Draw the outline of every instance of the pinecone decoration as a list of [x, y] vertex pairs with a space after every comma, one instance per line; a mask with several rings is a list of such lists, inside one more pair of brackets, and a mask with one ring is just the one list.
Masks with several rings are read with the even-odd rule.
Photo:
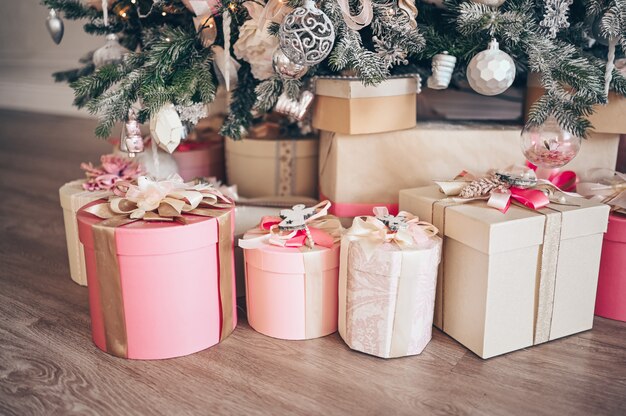
[[474, 198], [486, 196], [494, 191], [507, 189], [508, 187], [507, 183], [501, 180], [495, 175], [491, 175], [470, 182], [467, 186], [462, 189], [459, 195], [462, 198]]

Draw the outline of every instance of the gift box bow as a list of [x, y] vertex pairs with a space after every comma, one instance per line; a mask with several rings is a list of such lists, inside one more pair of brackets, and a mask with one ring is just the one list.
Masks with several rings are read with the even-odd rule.
[[277, 246], [297, 248], [307, 246], [311, 248], [317, 245], [323, 247], [330, 248], [341, 239], [343, 228], [339, 220], [334, 216], [327, 214], [331, 205], [330, 201], [323, 201], [313, 207], [307, 208], [302, 204], [296, 205], [291, 209], [281, 210], [280, 217], [266, 216], [261, 219], [258, 227], [246, 233], [246, 238], [239, 241], [239, 246], [245, 249], [257, 248], [266, 243]]
[[102, 219], [125, 218], [132, 220], [159, 221], [174, 221], [186, 223], [183, 214], [212, 216], [213, 212], [209, 208], [232, 208], [233, 202], [212, 185], [207, 183], [185, 183], [179, 175], [175, 174], [162, 181], [157, 181], [145, 176], [139, 176], [136, 184], [128, 181], [120, 181], [115, 184], [115, 196], [110, 197], [108, 201], [88, 207], [86, 211]]
[[567, 192], [548, 179], [538, 179], [532, 169], [522, 168], [514, 168], [502, 173], [492, 170], [486, 176], [478, 177], [466, 171], [461, 172], [453, 181], [434, 181], [443, 193], [455, 202], [462, 203], [478, 200], [487, 200], [487, 205], [504, 213], [508, 211], [512, 200], [517, 202], [530, 209], [537, 210], [545, 207], [552, 203], [564, 205], [578, 205], [567, 200], [566, 196], [575, 197], [581, 197], [578, 193]]
[[592, 169], [589, 174], [592, 179], [599, 178], [594, 181], [578, 183], [578, 192], [584, 197], [602, 202], [611, 206], [612, 211], [626, 214], [626, 174], [608, 169]]
[[405, 211], [399, 212], [397, 216], [390, 215], [387, 207], [377, 207], [373, 209], [374, 216], [360, 217], [355, 217], [352, 227], [347, 230], [345, 234], [350, 240], [359, 240], [363, 248], [365, 253], [372, 254], [377, 247], [385, 243], [393, 243], [402, 248], [421, 247], [427, 244], [432, 238], [438, 234], [438, 229], [433, 225], [424, 221], [420, 221], [418, 217]]

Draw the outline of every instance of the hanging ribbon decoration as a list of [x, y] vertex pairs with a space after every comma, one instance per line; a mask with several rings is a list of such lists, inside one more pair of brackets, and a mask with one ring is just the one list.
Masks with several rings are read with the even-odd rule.
[[223, 26], [224, 48], [224, 54], [222, 58], [223, 66], [223, 73], [225, 84], [226, 91], [230, 91], [230, 85], [231, 81], [230, 77], [231, 69], [231, 57], [230, 53], [231, 43], [231, 17], [230, 12], [227, 8], [223, 13]]
[[356, 15], [351, 15], [349, 0], [338, 0], [338, 3], [347, 26], [352, 29], [357, 31], [369, 25], [373, 18], [373, 6], [371, 0], [360, 0], [361, 6], [361, 11]]
[[239, 240], [239, 246], [245, 249], [256, 249], [264, 244], [269, 244], [281, 247], [293, 247], [297, 248], [318, 246], [330, 248], [341, 239], [343, 229], [339, 220], [335, 217], [327, 214], [331, 203], [328, 201], [324, 201], [308, 209], [303, 205], [295, 205], [292, 210], [281, 210], [281, 217], [275, 217], [271, 216], [263, 217], [258, 227], [246, 233], [245, 239]]
[[413, 29], [417, 28], [416, 18], [418, 14], [417, 8], [415, 4], [415, 0], [398, 0], [398, 6], [407, 16], [409, 20], [409, 26]]
[[614, 37], [611, 37], [608, 42], [608, 48], [607, 63], [605, 73], [605, 86], [604, 91], [607, 98], [607, 104], [608, 102], [608, 96], [613, 75], [612, 73], [615, 67], [615, 56], [616, 46], [618, 42], [618, 38]]
[[257, 25], [260, 29], [265, 30], [265, 26], [268, 21], [276, 23], [281, 23], [285, 16], [290, 13], [293, 9], [286, 4], [286, 0], [269, 0], [264, 7], [263, 10], [259, 16]]
[[240, 65], [232, 57], [230, 53], [231, 45], [231, 24], [232, 20], [229, 8], [235, 7], [234, 3], [230, 3], [224, 10], [222, 14], [222, 30], [224, 42], [224, 47], [213, 45], [217, 36], [217, 31], [214, 16], [219, 10], [221, 4], [219, 0], [187, 0], [183, 2], [188, 9], [193, 12], [196, 16], [193, 21], [201, 41], [204, 47], [211, 47], [214, 54], [214, 62], [215, 68], [219, 81], [224, 84], [227, 91], [230, 91], [231, 86], [237, 82], [237, 75]]
[[102, 0], [103, 21], [105, 27], [108, 27], [108, 0]]
[[593, 182], [582, 182], [578, 184], [578, 192], [583, 196], [607, 204], [611, 206], [612, 211], [626, 214], [626, 174], [608, 169], [595, 169], [590, 172], [593, 178], [600, 178]]

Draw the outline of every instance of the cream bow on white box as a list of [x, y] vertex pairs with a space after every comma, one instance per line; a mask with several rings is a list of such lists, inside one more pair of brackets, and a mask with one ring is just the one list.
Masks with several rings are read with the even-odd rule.
[[[374, 210], [374, 216], [360, 217], [356, 217], [353, 222], [352, 226], [345, 233], [346, 238], [351, 241], [358, 240], [367, 256], [371, 256], [374, 252], [376, 248], [385, 243], [396, 243], [400, 248], [421, 247], [427, 244], [438, 233], [438, 229], [433, 225], [424, 221], [420, 221], [418, 217], [404, 211], [399, 212], [397, 216], [390, 216], [387, 207], [376, 207]], [[394, 231], [387, 225], [392, 218], [405, 225], [400, 226]]]
[[578, 193], [587, 198], [595, 200], [610, 205], [613, 211], [620, 212], [626, 214], [626, 174], [608, 169], [592, 169], [587, 176], [591, 177], [591, 181], [585, 182], [580, 182], [577, 186]]

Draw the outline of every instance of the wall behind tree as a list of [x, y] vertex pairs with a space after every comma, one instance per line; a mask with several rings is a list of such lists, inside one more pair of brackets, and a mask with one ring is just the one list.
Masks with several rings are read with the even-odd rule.
[[82, 22], [64, 19], [65, 32], [61, 45], [55, 45], [48, 33], [45, 24], [48, 11], [38, 0], [0, 0], [0, 11], [2, 15], [0, 27], [0, 108], [4, 108], [51, 113], [90, 116], [84, 111], [80, 111], [72, 107], [73, 92], [67, 84], [55, 83], [51, 75], [55, 71], [77, 67], [79, 58], [89, 51], [96, 49], [104, 44], [104, 38], [85, 34], [82, 29]]

